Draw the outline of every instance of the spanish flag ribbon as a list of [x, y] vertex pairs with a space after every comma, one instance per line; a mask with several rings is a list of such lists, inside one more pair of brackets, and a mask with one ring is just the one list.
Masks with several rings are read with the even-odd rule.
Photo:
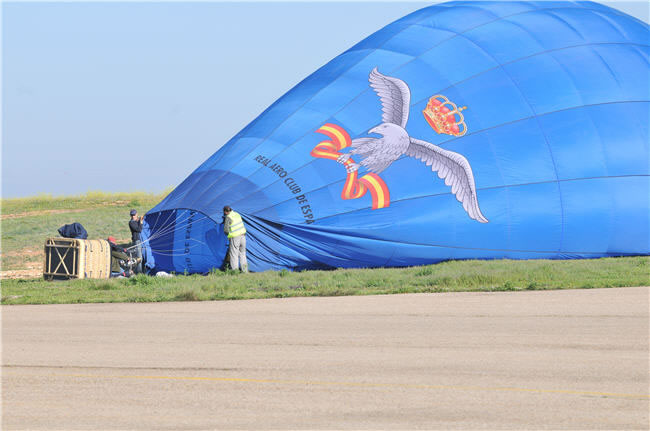
[[[390, 194], [388, 188], [382, 179], [376, 174], [370, 173], [358, 178], [358, 171], [348, 173], [341, 195], [342, 200], [362, 198], [369, 189], [372, 197], [372, 209], [376, 209], [388, 207], [390, 203]], [[348, 133], [342, 128], [334, 124], [327, 123], [319, 128], [316, 132], [326, 135], [330, 140], [321, 142], [310, 152], [313, 157], [336, 160], [343, 154], [339, 151], [345, 148], [351, 146], [351, 139]], [[354, 161], [350, 158], [345, 163], [345, 167], [355, 162]]]

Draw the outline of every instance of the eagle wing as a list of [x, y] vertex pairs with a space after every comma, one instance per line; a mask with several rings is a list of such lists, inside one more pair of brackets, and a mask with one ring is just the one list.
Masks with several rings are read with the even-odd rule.
[[403, 81], [397, 78], [386, 76], [378, 72], [376, 67], [370, 72], [369, 79], [370, 85], [380, 98], [382, 105], [382, 121], [385, 123], [391, 123], [399, 125], [404, 129], [408, 120], [410, 99], [410, 90], [407, 84]]
[[432, 171], [437, 171], [438, 176], [445, 181], [446, 186], [451, 186], [451, 191], [462, 204], [469, 217], [483, 223], [487, 223], [488, 221], [481, 212], [479, 207], [473, 175], [470, 164], [465, 157], [460, 154], [446, 150], [425, 141], [410, 138], [410, 143], [406, 153], [407, 155], [418, 159], [424, 162], [427, 166], [431, 166]]

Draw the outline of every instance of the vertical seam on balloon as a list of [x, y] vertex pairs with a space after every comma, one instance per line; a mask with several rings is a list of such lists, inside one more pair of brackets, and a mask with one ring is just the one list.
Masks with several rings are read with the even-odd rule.
[[640, 49], [642, 47], [648, 47], [648, 45], [642, 45], [638, 44], [640, 45], [633, 45], [634, 50], [637, 55], [641, 58], [643, 62], [650, 66], [650, 52], [647, 53]]
[[[544, 129], [543, 128], [537, 112], [515, 80], [508, 72], [504, 66], [500, 66], [501, 70], [510, 78], [510, 80], [517, 89], [522, 98], [526, 103], [534, 115], [533, 116], [543, 137], [550, 155], [556, 177], [560, 207], [561, 226], [560, 237], [560, 242], [558, 252], [561, 252], [563, 247], [564, 241], [565, 218], [564, 211], [564, 205], [561, 186], [555, 158], [549, 141]], [[529, 34], [531, 38], [543, 46], [539, 40], [529, 31], [518, 23], [512, 21], [512, 24], [516, 25]], [[567, 76], [572, 79], [570, 75], [551, 53], [549, 55], [562, 69]], [[496, 62], [500, 64], [495, 58], [476, 43], [484, 52], [492, 57]], [[575, 82], [573, 85], [576, 92], [579, 96]], [[582, 106], [584, 106], [584, 101], [580, 95]]]
[[[617, 84], [622, 91], [621, 83], [616, 74], [614, 70], [610, 67], [608, 63], [596, 49], [593, 46], [591, 49], [593, 53], [599, 57], [602, 62], [607, 68], [617, 83]], [[605, 156], [605, 148], [604, 141], [601, 139], [603, 155], [603, 160], [608, 160]], [[616, 199], [614, 195], [610, 190], [610, 199], [615, 205]], [[608, 251], [609, 249], [609, 245], [611, 245], [613, 232], [610, 232], [608, 243]], [[615, 216], [610, 206], [610, 221], [614, 219]], [[638, 117], [635, 116], [635, 121], [639, 127]], [[606, 162], [605, 165], [605, 171], [608, 172], [609, 171]], [[594, 125], [600, 136], [600, 130]], [[613, 226], [613, 220], [608, 226]], [[593, 119], [591, 123], [594, 123]], [[636, 48], [634, 51], [636, 52]]]
[[[604, 169], [606, 174], [609, 174], [609, 170], [606, 161], [607, 159], [605, 151], [605, 145], [600, 130], [597, 126], [591, 115], [589, 110], [587, 110], [586, 113], [595, 130], [598, 135], [601, 144], [601, 148], [603, 164]], [[603, 65], [610, 74], [614, 79], [618, 86], [619, 90], [623, 90], [620, 82], [614, 71], [605, 60], [598, 52], [594, 47], [590, 47], [590, 51], [599, 58]]]
[[[592, 125], [598, 137], [601, 144], [600, 147], [601, 150], [602, 164], [606, 173], [608, 173], [606, 162], [605, 164], [604, 147], [602, 137], [598, 128], [588, 112], [585, 113]], [[578, 94], [578, 89], [573, 76], [565, 66], [552, 54], [550, 55], [557, 64], [564, 72], [566, 76], [570, 79], [573, 85], [576, 90], [576, 94]], [[562, 207], [562, 248], [564, 245], [565, 228], [564, 223], [565, 217], [563, 203], [563, 196], [560, 186], [560, 200]], [[610, 72], [612, 71], [600, 56], [596, 54]], [[580, 98], [584, 105], [584, 100], [581, 95]], [[543, 130], [542, 132], [546, 139], [546, 134]], [[555, 168], [555, 159], [552, 154]], [[593, 48], [590, 47], [592, 52], [594, 52]], [[549, 150], [550, 148], [550, 142], [549, 144]], [[617, 82], [619, 81], [615, 78]]]
[[620, 37], [623, 39], [628, 39], [627, 37], [621, 29], [619, 25], [610, 18], [608, 17], [603, 13], [599, 11], [595, 11], [596, 15], [598, 16], [604, 21], [611, 27], [618, 32]]
[[602, 56], [595, 48], [593, 45], [589, 47], [592, 53], [598, 57], [609, 72], [616, 82], [619, 88], [619, 90], [623, 90], [622, 89], [621, 83], [616, 73], [615, 72], [609, 65]]
[[558, 16], [556, 11], [549, 11], [549, 16], [550, 16], [561, 22], [570, 29], [584, 41], [585, 39], [584, 35], [580, 32], [572, 25], [566, 20], [560, 16], [559, 15]]
[[[609, 168], [607, 162], [608, 158], [606, 157], [605, 146], [605, 142], [602, 136], [601, 131], [592, 117], [591, 110], [585, 110], [585, 113], [588, 117], [594, 129], [598, 136], [600, 143], [602, 162], [605, 173], [609, 176]], [[617, 84], [620, 91], [622, 89], [621, 83], [613, 70], [601, 55], [597, 51], [593, 46], [589, 49], [594, 55], [598, 57], [604, 66], [609, 72]], [[613, 206], [610, 205], [608, 212], [610, 222], [608, 230], [611, 230], [611, 226], [614, 226], [613, 220], [614, 214], [612, 210]], [[613, 232], [610, 231], [608, 237], [608, 250], [611, 243]], [[615, 199], [610, 189], [608, 189], [609, 196], [609, 200], [613, 202]]]

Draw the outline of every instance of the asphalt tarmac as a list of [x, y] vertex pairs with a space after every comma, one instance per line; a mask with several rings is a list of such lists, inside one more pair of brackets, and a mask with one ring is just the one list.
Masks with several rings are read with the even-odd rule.
[[425, 294], [355, 297], [305, 298], [189, 303], [2, 306], [2, 429], [169, 429], [603, 429], [649, 429], [649, 287], [585, 290]]

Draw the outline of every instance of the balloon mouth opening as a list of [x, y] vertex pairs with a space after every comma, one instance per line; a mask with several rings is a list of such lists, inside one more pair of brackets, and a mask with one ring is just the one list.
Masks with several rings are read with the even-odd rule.
[[206, 272], [214, 268], [220, 268], [227, 253], [227, 240], [223, 232], [223, 224], [203, 212], [192, 209], [174, 209], [145, 214], [145, 225], [142, 246], [150, 264], [157, 269], [166, 271], [177, 270], [177, 266], [182, 266], [189, 272]]

